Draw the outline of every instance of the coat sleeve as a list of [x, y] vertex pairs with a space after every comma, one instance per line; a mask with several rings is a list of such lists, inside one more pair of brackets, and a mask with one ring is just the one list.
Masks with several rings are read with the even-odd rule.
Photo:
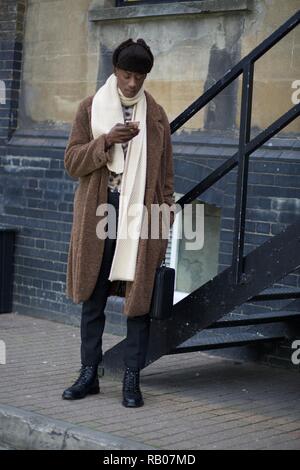
[[106, 165], [107, 161], [111, 161], [112, 157], [109, 151], [105, 150], [106, 141], [104, 134], [94, 139], [90, 140], [89, 127], [90, 125], [88, 112], [83, 100], [79, 104], [71, 130], [68, 142], [65, 150], [64, 159], [64, 167], [69, 175], [76, 178], [88, 175], [90, 173]]
[[[164, 202], [171, 206], [175, 204], [174, 187], [174, 171], [173, 154], [171, 137], [170, 126], [167, 116], [164, 110], [162, 108], [164, 119], [164, 126], [165, 130], [164, 135], [164, 155], [165, 175], [163, 191]], [[170, 220], [172, 227], [174, 220], [174, 214], [172, 210]]]

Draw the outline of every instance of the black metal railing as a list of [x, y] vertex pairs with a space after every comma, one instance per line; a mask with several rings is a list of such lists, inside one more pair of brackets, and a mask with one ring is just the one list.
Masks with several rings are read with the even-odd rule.
[[247, 197], [249, 158], [251, 154], [300, 115], [300, 104], [296, 105], [251, 140], [251, 131], [252, 102], [254, 67], [255, 62], [274, 46], [300, 23], [300, 9], [288, 20], [236, 65], [194, 102], [170, 124], [172, 134], [182, 126], [238, 77], [243, 75], [240, 117], [239, 143], [237, 152], [217, 168], [207, 177], [179, 199], [176, 203], [183, 209], [185, 204], [190, 203], [238, 165], [236, 192], [236, 201], [234, 223], [234, 236], [232, 258], [232, 267], [233, 277], [236, 284], [243, 282], [244, 278], [243, 262]]
[[[155, 361], [164, 355], [203, 349], [203, 344], [181, 345], [199, 332], [207, 328], [245, 302], [253, 298], [300, 266], [300, 253], [299, 246], [300, 220], [290, 226], [243, 257], [249, 157], [254, 151], [300, 115], [300, 105], [296, 105], [252, 139], [250, 139], [254, 62], [299, 24], [300, 15], [299, 11], [234, 67], [226, 73], [224, 77], [209, 89], [170, 124], [172, 134], [178, 129], [241, 74], [243, 74], [240, 128], [238, 151], [176, 202], [179, 210], [184, 209], [184, 205], [194, 200], [238, 165], [236, 196], [234, 243], [232, 265], [173, 305], [172, 315], [169, 319], [152, 321], [147, 355], [146, 366]], [[114, 373], [123, 371], [123, 356], [126, 339], [107, 350], [104, 356], [105, 369]], [[206, 344], [206, 349], [214, 348], [216, 343], [211, 341]], [[266, 341], [266, 337], [260, 336], [260, 340]]]

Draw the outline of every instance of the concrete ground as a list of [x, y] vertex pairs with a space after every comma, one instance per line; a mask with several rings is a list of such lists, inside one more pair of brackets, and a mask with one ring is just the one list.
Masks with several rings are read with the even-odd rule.
[[[51, 434], [52, 440], [58, 425], [62, 430], [63, 448], [71, 430], [73, 434], [72, 448], [80, 447], [81, 438], [83, 448], [89, 448], [89, 442], [101, 440], [103, 448], [154, 448], [175, 450], [218, 449], [300, 449], [300, 373], [251, 363], [238, 363], [197, 352], [186, 354], [165, 356], [141, 372], [141, 384], [145, 405], [136, 409], [126, 409], [121, 404], [122, 381], [107, 375], [100, 379], [101, 393], [78, 401], [66, 401], [61, 398], [62, 391], [74, 382], [80, 367], [80, 331], [77, 327], [15, 314], [1, 314], [0, 319], [0, 339], [6, 343], [6, 365], [0, 365], [0, 446], [11, 441], [6, 437], [38, 423], [39, 445], [43, 447], [43, 435]], [[103, 344], [105, 350], [120, 341], [120, 337], [104, 333]], [[24, 448], [33, 446], [21, 435]], [[50, 449], [53, 441], [48, 441], [45, 445]]]

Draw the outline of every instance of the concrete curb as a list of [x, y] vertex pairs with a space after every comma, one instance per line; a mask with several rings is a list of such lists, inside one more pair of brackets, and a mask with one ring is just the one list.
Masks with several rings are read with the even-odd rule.
[[146, 450], [156, 450], [152, 447], [126, 438], [116, 436], [112, 434], [92, 430], [82, 426], [78, 426], [65, 421], [53, 419], [46, 416], [14, 407], [0, 404], [0, 445], [18, 450], [27, 450], [25, 449], [37, 450], [137, 450], [141, 449]]

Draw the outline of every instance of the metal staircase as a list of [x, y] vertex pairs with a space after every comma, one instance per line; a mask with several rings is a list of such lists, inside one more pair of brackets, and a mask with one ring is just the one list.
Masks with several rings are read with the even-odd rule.
[[[294, 15], [228, 72], [171, 123], [171, 133], [175, 132], [210, 101], [242, 74], [243, 78], [238, 151], [186, 194], [176, 202], [181, 210], [198, 197], [237, 166], [235, 219], [232, 258], [232, 265], [174, 305], [172, 318], [164, 321], [151, 320], [151, 324], [146, 366], [165, 355], [276, 341], [280, 341], [286, 337], [288, 329], [285, 327], [292, 322], [300, 323], [300, 310], [266, 311], [249, 314], [238, 314], [233, 312], [235, 308], [247, 302], [284, 299], [296, 299], [300, 297], [300, 289], [269, 289], [277, 282], [300, 267], [300, 219], [277, 235], [272, 237], [263, 244], [244, 256], [244, 245], [249, 159], [251, 154], [300, 115], [300, 103], [294, 106], [266, 129], [251, 139], [251, 121], [254, 63], [300, 23], [300, 10]], [[123, 340], [104, 354], [104, 367], [114, 374], [123, 371]], [[280, 327], [264, 332], [254, 332], [244, 328], [253, 325], [267, 326], [275, 323]], [[230, 333], [237, 328], [238, 334]]]

